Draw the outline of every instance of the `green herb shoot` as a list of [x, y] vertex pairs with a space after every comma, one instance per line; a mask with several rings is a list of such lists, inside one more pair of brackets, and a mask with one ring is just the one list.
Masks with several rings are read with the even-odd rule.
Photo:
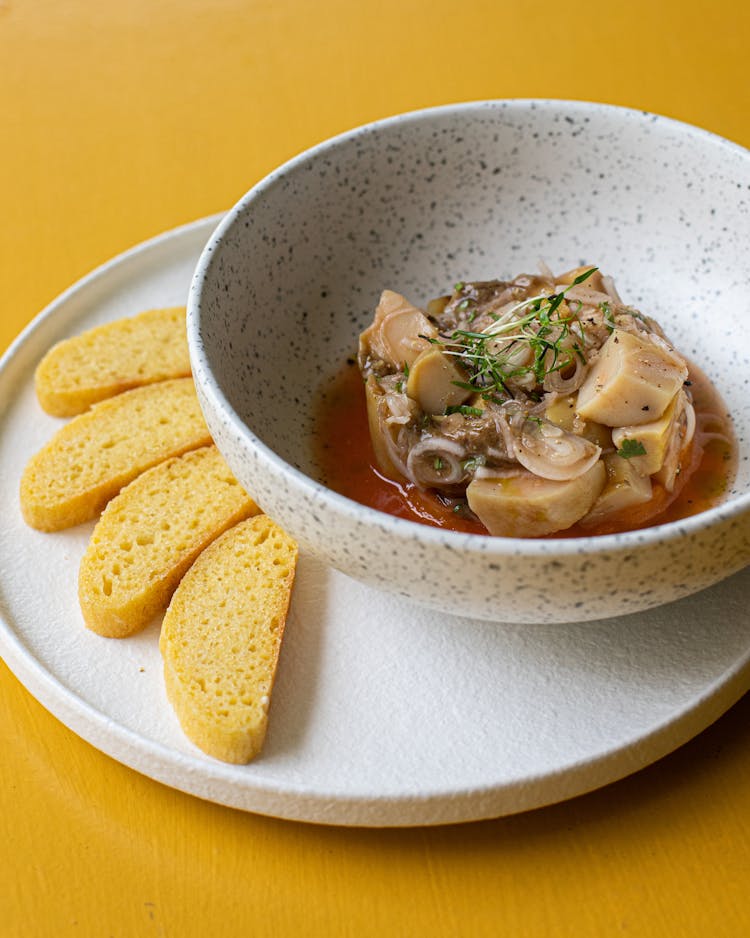
[[515, 379], [528, 379], [530, 375], [536, 385], [541, 385], [548, 374], [572, 367], [577, 357], [586, 364], [584, 327], [582, 321], [563, 304], [567, 292], [590, 277], [599, 268], [591, 267], [575, 278], [572, 283], [556, 293], [532, 297], [517, 304], [481, 331], [458, 329], [441, 339], [432, 339], [433, 344], [442, 344], [444, 353], [456, 357], [467, 374], [467, 382], [454, 382], [458, 387], [480, 393], [485, 399], [501, 402], [514, 397], [509, 385]]
[[609, 302], [604, 301], [600, 304], [600, 308], [604, 316], [609, 334], [615, 331], [615, 322]]
[[646, 450], [642, 442], [636, 439], [625, 438], [616, 453], [624, 459], [628, 459], [639, 456], [646, 455]]
[[466, 405], [459, 405], [455, 406], [448, 406], [445, 413], [448, 415], [458, 413], [468, 416], [482, 416], [483, 413], [482, 409]]

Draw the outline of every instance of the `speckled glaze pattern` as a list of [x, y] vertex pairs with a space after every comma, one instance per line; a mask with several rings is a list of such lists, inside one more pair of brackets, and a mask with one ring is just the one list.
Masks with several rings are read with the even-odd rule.
[[[213, 436], [232, 469], [262, 507], [299, 540], [301, 547], [355, 578], [444, 612], [498, 621], [561, 622], [600, 618], [649, 608], [692, 594], [750, 563], [750, 332], [737, 324], [750, 318], [750, 153], [709, 133], [652, 114], [582, 102], [512, 100], [462, 104], [403, 115], [350, 131], [295, 158], [250, 190], [222, 221], [203, 252], [192, 283], [188, 308], [188, 336], [197, 389]], [[740, 448], [739, 470], [732, 490], [722, 506], [680, 522], [614, 536], [553, 540], [500, 539], [431, 529], [363, 507], [325, 488], [313, 458], [314, 394], [351, 354], [383, 288], [395, 289], [419, 304], [448, 291], [455, 281], [509, 276], [536, 268], [539, 257], [556, 270], [593, 262], [614, 277], [623, 299], [658, 319], [677, 346], [709, 375], [731, 411]]]

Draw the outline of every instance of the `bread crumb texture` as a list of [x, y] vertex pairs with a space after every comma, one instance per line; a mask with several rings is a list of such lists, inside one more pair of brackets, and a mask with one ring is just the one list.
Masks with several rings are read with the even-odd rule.
[[94, 405], [89, 411], [71, 419], [28, 463], [21, 478], [20, 497], [23, 517], [30, 526], [43, 531], [61, 530], [94, 518], [111, 498], [143, 471], [169, 458], [213, 443], [202, 415], [192, 379], [188, 377], [158, 383], [128, 391]]
[[186, 735], [204, 752], [222, 761], [244, 764], [260, 752], [266, 733], [267, 715], [297, 562], [297, 546], [289, 536], [265, 515], [258, 515], [228, 530], [201, 554], [176, 589], [163, 622], [160, 641], [167, 695]]
[[133, 388], [164, 380], [191, 375], [186, 334], [185, 306], [151, 310], [97, 327], [54, 345], [38, 365], [35, 374], [35, 384], [38, 400], [45, 411], [54, 416], [73, 416], [87, 410], [92, 404]]
[[257, 506], [239, 485], [214, 445], [166, 461], [141, 474], [110, 501], [96, 525], [79, 570], [78, 592], [82, 615], [87, 626], [102, 636], [121, 638], [140, 630], [165, 609], [178, 582], [203, 549], [227, 529], [258, 512]]

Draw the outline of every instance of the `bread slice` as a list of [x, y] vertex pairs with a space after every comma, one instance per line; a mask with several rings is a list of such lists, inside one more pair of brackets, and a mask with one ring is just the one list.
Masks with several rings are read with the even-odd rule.
[[42, 408], [51, 415], [66, 417], [82, 413], [94, 403], [133, 388], [163, 380], [189, 376], [191, 372], [186, 335], [185, 310], [185, 306], [149, 310], [133, 317], [121, 319], [95, 328], [59, 343], [49, 350], [37, 367], [35, 374], [36, 392]]
[[79, 568], [79, 601], [86, 625], [102, 636], [121, 638], [140, 630], [158, 614], [164, 612], [179, 581], [201, 551], [219, 535], [240, 521], [258, 513], [258, 508], [237, 482], [215, 446], [209, 446], [163, 462], [140, 475], [109, 502], [95, 528]]
[[94, 518], [109, 500], [124, 486], [145, 470], [168, 458], [211, 443], [211, 438], [200, 409], [192, 378], [182, 378], [150, 385], [129, 391], [97, 404], [62, 427], [47, 444], [27, 464], [21, 479], [20, 494], [22, 514], [28, 525], [43, 531], [61, 530]]
[[187, 736], [207, 754], [229, 763], [245, 764], [261, 750], [266, 731], [268, 710], [297, 561], [297, 544], [265, 515], [258, 515], [227, 531], [202, 553], [176, 589], [163, 622], [160, 641], [167, 695]]

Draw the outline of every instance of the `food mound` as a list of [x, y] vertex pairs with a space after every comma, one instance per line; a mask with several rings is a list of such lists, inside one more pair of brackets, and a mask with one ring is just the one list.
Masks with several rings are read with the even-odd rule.
[[389, 478], [403, 478], [461, 511], [473, 513], [493, 536], [538, 537], [560, 532], [577, 523], [583, 528], [626, 517], [633, 509], [674, 491], [689, 452], [695, 424], [686, 360], [673, 348], [656, 322], [621, 301], [611, 280], [594, 267], [579, 268], [557, 277], [545, 267], [540, 275], [518, 275], [514, 280], [456, 283], [452, 295], [434, 300], [423, 311], [395, 292], [384, 290], [372, 323], [360, 336], [358, 361], [365, 383], [370, 432], [379, 469]]

